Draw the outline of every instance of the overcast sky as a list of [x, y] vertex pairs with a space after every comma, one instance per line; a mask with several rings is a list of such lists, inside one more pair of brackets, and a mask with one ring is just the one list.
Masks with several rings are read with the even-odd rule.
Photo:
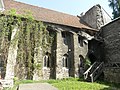
[[15, 0], [18, 1], [34, 5], [41, 7], [42, 7], [58, 11], [66, 13], [73, 15], [76, 15], [74, 16], [78, 15], [83, 12], [86, 12], [88, 9], [97, 4], [100, 4], [112, 17], [112, 9], [107, 5], [109, 4], [108, 0]]

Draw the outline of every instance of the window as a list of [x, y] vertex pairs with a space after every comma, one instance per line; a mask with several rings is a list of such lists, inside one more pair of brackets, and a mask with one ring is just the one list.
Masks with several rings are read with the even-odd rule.
[[68, 68], [68, 55], [64, 55], [62, 59], [63, 64], [63, 68], [64, 67]]
[[62, 36], [64, 44], [68, 45], [67, 44], [67, 33], [66, 32], [62, 32]]
[[81, 47], [83, 47], [83, 38], [79, 36], [78, 37], [78, 42]]
[[44, 67], [50, 67], [50, 59], [48, 55], [46, 55], [43, 57], [43, 61]]
[[84, 39], [83, 42], [86, 46], [88, 44], [88, 40]]
[[88, 44], [88, 42], [86, 38], [84, 37], [78, 36], [78, 42], [80, 46], [80, 47], [84, 47], [83, 46]]

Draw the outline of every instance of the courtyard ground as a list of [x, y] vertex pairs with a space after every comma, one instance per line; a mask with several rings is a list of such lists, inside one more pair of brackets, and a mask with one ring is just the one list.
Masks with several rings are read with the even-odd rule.
[[[59, 90], [120, 90], [120, 84], [117, 84], [100, 81], [97, 81], [93, 83], [89, 82], [86, 82], [77, 78], [71, 78], [69, 79], [57, 80], [53, 80], [39, 81], [25, 80], [20, 81], [16, 81], [16, 83], [14, 87], [15, 88], [7, 89], [3, 89], [6, 90], [16, 90], [16, 87], [21, 84], [32, 83], [39, 83], [37, 84], [42, 83], [48, 83], [55, 87]], [[40, 88], [39, 86], [38, 88]], [[40, 90], [42, 90], [41, 88]]]
[[51, 85], [47, 83], [32, 83], [30, 84], [20, 84], [18, 90], [58, 90], [58, 89]]

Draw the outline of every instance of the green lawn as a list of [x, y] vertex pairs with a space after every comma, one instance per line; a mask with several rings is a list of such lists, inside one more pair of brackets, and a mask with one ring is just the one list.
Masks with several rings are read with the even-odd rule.
[[[99, 81], [93, 83], [89, 82], [86, 82], [82, 80], [80, 80], [76, 78], [77, 79], [73, 78], [69, 78], [71, 79], [57, 80], [53, 80], [41, 81], [37, 81], [27, 80], [17, 81], [15, 86], [16, 86], [22, 83], [22, 84], [27, 83], [36, 83], [47, 82], [58, 88], [60, 90], [120, 90], [120, 84], [116, 84], [103, 82]], [[7, 90], [15, 90], [15, 87], [11, 89], [4, 89]]]
[[64, 80], [60, 80], [54, 81], [56, 80], [52, 80], [46, 81], [56, 87], [60, 90], [120, 90], [120, 84], [116, 84], [103, 82], [98, 81], [93, 83], [89, 82], [86, 82], [82, 80], [76, 79], [75, 79], [71, 78], [73, 79]]

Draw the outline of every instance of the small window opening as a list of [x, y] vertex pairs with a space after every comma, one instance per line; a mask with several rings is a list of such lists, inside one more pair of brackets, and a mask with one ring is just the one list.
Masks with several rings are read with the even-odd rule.
[[83, 40], [83, 42], [86, 46], [88, 43], [88, 41], [87, 40]]
[[47, 52], [46, 54], [43, 58], [44, 63], [43, 61], [44, 64], [44, 67], [50, 67], [50, 58]]
[[63, 55], [62, 61], [63, 63], [63, 67], [69, 68], [67, 67], [69, 67], [68, 64], [68, 55], [64, 54], [66, 55]]
[[83, 38], [79, 36], [78, 37], [78, 42], [81, 47], [83, 47]]
[[62, 36], [64, 44], [68, 45], [66, 44], [68, 44], [67, 41], [67, 33], [66, 32], [62, 32]]

